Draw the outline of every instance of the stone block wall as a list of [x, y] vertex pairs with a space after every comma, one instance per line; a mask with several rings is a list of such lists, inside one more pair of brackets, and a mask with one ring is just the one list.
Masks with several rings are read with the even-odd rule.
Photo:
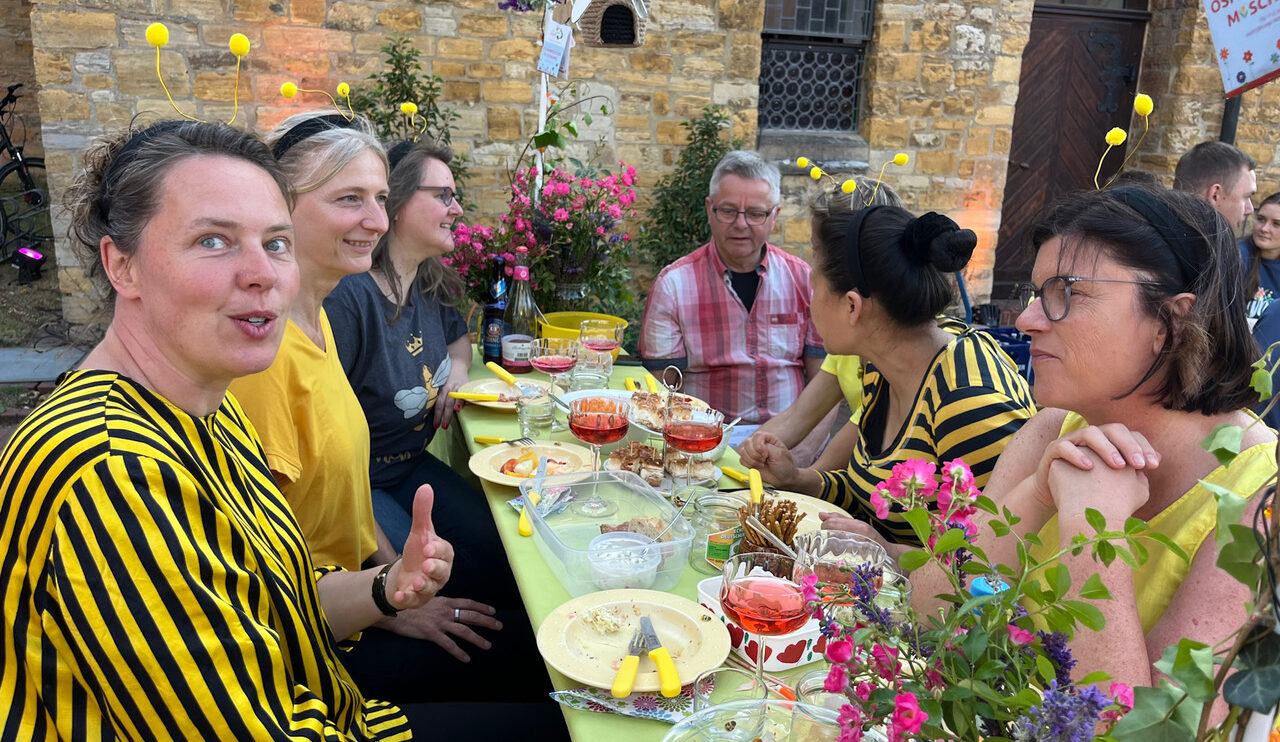
[[979, 246], [965, 274], [970, 294], [979, 302], [989, 296], [1015, 104], [1018, 100], [1022, 52], [1029, 37], [1033, 0], [944, 2], [913, 0], [878, 0], [873, 44], [866, 75], [868, 109], [863, 133], [870, 146], [871, 176], [898, 152], [906, 152], [910, 159], [906, 166], [888, 165], [884, 179], [896, 187], [912, 211], [945, 213], [979, 235]]
[[[1198, 142], [1219, 138], [1225, 100], [1214, 48], [1202, 5], [1198, 0], [1151, 0], [1153, 18], [1149, 24], [1139, 89], [1153, 96], [1155, 109], [1150, 117], [1152, 131], [1134, 159], [1138, 166], [1159, 176], [1167, 185], [1171, 185], [1175, 166], [1180, 156]], [[1258, 199], [1280, 189], [1280, 138], [1275, 123], [1280, 120], [1280, 82], [1273, 81], [1243, 94], [1235, 144], [1257, 160]]]
[[16, 116], [10, 129], [11, 134], [19, 144], [25, 143], [25, 154], [32, 156], [43, 156], [43, 144], [41, 132], [41, 122], [37, 102], [37, 81], [34, 67], [30, 28], [31, 0], [0, 0], [0, 18], [8, 19], [0, 24], [0, 98], [11, 83], [23, 83], [24, 87], [18, 92], [22, 96], [14, 109]]
[[[240, 102], [237, 123], [265, 130], [299, 110], [328, 104], [320, 96], [286, 99], [278, 92], [283, 81], [332, 92], [341, 80], [357, 86], [382, 64], [381, 48], [390, 34], [405, 34], [422, 53], [424, 70], [444, 78], [443, 101], [461, 114], [453, 143], [470, 157], [470, 190], [476, 218], [491, 222], [505, 210], [507, 174], [536, 128], [538, 93], [537, 57], [542, 15], [500, 12], [496, 0], [429, 0], [412, 4], [321, 0], [44, 0], [36, 4], [30, 18], [34, 62], [53, 189], [65, 188], [83, 150], [97, 133], [126, 125], [137, 112], [173, 115], [155, 76], [155, 50], [144, 40], [145, 27], [156, 20], [168, 24], [171, 40], [161, 53], [161, 68], [170, 91], [181, 110], [206, 119], [229, 120], [237, 92]], [[686, 136], [680, 122], [698, 115], [705, 104], [726, 105], [733, 117], [733, 135], [754, 142], [763, 0], [657, 0], [651, 3], [644, 47], [628, 49], [573, 48], [570, 69], [573, 79], [587, 81], [587, 93], [604, 96], [613, 112], [582, 128], [575, 154], [582, 156], [593, 142], [601, 142], [600, 162], [624, 160], [638, 169], [643, 209], [646, 190], [672, 167]], [[65, 269], [66, 317], [75, 323], [88, 320], [95, 303], [79, 270]], [[226, 46], [230, 35], [243, 32], [253, 44], [236, 89], [235, 59]], [[65, 233], [65, 215], [56, 214], [57, 228]]]

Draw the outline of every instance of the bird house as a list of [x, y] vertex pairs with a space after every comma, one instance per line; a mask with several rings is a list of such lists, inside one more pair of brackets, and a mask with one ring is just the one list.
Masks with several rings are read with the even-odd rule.
[[589, 47], [638, 47], [643, 45], [646, 22], [643, 3], [639, 0], [590, 0], [578, 21], [582, 43]]

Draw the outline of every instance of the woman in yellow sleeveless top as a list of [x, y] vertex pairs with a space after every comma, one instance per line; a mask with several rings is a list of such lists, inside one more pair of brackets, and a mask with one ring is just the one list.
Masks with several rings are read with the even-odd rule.
[[[1036, 399], [1044, 408], [1011, 440], [994, 471], [985, 493], [1020, 516], [1019, 533], [1039, 532], [1050, 554], [1069, 544], [1073, 534], [1094, 532], [1085, 519], [1086, 508], [1097, 509], [1116, 530], [1130, 517], [1141, 518], [1179, 544], [1190, 556], [1189, 564], [1152, 542], [1148, 564], [1136, 571], [1118, 560], [1106, 568], [1086, 554], [1063, 558], [1077, 587], [1096, 571], [1113, 597], [1093, 604], [1105, 614], [1106, 628], [1097, 634], [1081, 628], [1071, 645], [1081, 675], [1099, 669], [1130, 685], [1153, 685], [1152, 663], [1183, 636], [1214, 645], [1244, 623], [1249, 590], [1215, 567], [1216, 500], [1199, 482], [1204, 479], [1249, 497], [1275, 473], [1276, 436], [1245, 409], [1256, 399], [1249, 387], [1250, 365], [1259, 354], [1246, 325], [1239, 264], [1229, 227], [1207, 203], [1184, 193], [1127, 187], [1069, 197], [1051, 209], [1032, 230], [1036, 254], [1027, 306], [1016, 325], [1030, 336]], [[1198, 445], [1219, 423], [1245, 427], [1242, 454], [1225, 467]], [[984, 527], [981, 545], [993, 562], [1016, 564], [1015, 539], [995, 537]]]

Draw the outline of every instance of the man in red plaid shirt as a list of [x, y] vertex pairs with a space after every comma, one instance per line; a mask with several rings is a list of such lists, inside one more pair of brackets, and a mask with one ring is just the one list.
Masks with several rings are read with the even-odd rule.
[[818, 373], [826, 351], [810, 317], [809, 265], [767, 242], [776, 220], [780, 198], [780, 171], [752, 151], [732, 151], [723, 158], [713, 172], [706, 207], [713, 240], [663, 269], [651, 287], [642, 323], [640, 350], [646, 368], [657, 372], [671, 364], [683, 369], [683, 391], [704, 400], [731, 419], [740, 415], [747, 424], [762, 423], [794, 403], [807, 379]]

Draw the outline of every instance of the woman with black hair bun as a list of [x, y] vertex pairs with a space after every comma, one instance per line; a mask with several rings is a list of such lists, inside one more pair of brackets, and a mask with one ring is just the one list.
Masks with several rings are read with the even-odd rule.
[[815, 217], [812, 232], [816, 266], [811, 275], [813, 317], [830, 353], [859, 355], [863, 360], [863, 405], [859, 418], [860, 436], [846, 470], [829, 472], [796, 468], [786, 448], [773, 436], [756, 435], [739, 449], [744, 464], [760, 469], [766, 480], [782, 488], [822, 498], [845, 508], [851, 515], [824, 515], [824, 527], [865, 533], [883, 542], [893, 556], [918, 543], [900, 512], [892, 509], [887, 518], [879, 518], [869, 500], [877, 484], [889, 478], [895, 465], [915, 458], [939, 464], [959, 458], [971, 467], [978, 487], [984, 486], [1005, 443], [1036, 411], [1027, 384], [993, 338], [958, 321], [938, 317], [956, 298], [948, 274], [966, 266], [977, 243], [976, 233], [933, 211], [917, 218], [898, 206], [877, 206]]

